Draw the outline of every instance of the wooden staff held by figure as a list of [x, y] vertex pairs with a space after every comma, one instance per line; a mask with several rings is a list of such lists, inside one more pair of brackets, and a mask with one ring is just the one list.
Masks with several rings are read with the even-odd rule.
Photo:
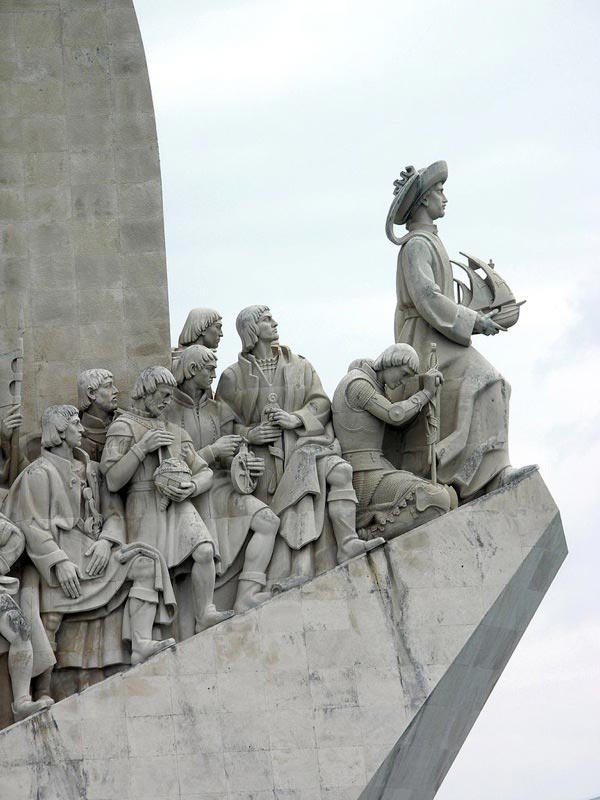
[[[440, 404], [439, 399], [440, 388], [439, 384], [434, 395], [427, 407], [427, 433], [428, 455], [428, 462], [431, 474], [431, 482], [437, 485], [437, 466], [436, 445], [439, 441], [440, 429], [439, 406]], [[437, 347], [436, 343], [432, 342], [429, 360], [429, 369], [438, 369]]]
[[[11, 383], [10, 390], [14, 399], [14, 403], [17, 408], [21, 405], [21, 395], [23, 376], [24, 348], [24, 328], [23, 311], [21, 307], [19, 314], [17, 344], [12, 365], [12, 369], [14, 374]], [[9, 486], [13, 483], [19, 473], [20, 463], [20, 425], [12, 430], [10, 445]]]

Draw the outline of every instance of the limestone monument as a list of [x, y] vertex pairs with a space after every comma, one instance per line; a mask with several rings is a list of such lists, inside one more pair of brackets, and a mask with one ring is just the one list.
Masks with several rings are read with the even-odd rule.
[[0, 800], [163, 800], [167, 797], [260, 800], [431, 800], [567, 553], [559, 513], [535, 466], [513, 469], [508, 458], [509, 383], [472, 346], [473, 335], [502, 335], [518, 321], [521, 304], [492, 264], [468, 254], [466, 263], [450, 262], [434, 223], [445, 215], [446, 162], [402, 172], [386, 222], [387, 236], [399, 247], [395, 341], [377, 357], [354, 360], [330, 400], [311, 361], [279, 343], [278, 325], [267, 305], [247, 305], [236, 318], [242, 351], [212, 391], [223, 328], [220, 312], [200, 305], [190, 311], [175, 350], [170, 349], [160, 179], [153, 111], [141, 40], [131, 0], [23, 0], [0, 7], [0, 40], [7, 91], [0, 95], [0, 276], [3, 310], [0, 340]]

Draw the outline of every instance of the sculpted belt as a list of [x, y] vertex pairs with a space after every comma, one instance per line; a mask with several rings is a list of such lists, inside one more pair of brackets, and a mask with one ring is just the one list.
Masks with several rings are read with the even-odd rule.
[[399, 313], [402, 314], [403, 319], [406, 320], [416, 318], [420, 318], [421, 314], [417, 310], [416, 308], [412, 307], [406, 308], [399, 308]]
[[130, 485], [129, 490], [131, 492], [144, 492], [155, 491], [156, 489], [154, 482], [150, 480], [146, 481], [139, 481], [134, 483]]

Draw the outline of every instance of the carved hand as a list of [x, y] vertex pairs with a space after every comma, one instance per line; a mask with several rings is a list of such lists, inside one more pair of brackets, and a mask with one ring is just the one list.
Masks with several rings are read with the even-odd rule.
[[21, 426], [23, 419], [20, 404], [12, 408], [4, 418], [1, 423], [1, 436], [6, 439], [10, 438], [13, 430]]
[[437, 388], [443, 383], [443, 375], [438, 369], [432, 368], [424, 375], [423, 382], [423, 388], [432, 398], [435, 393]]
[[238, 450], [242, 440], [242, 436], [232, 434], [220, 437], [217, 441], [212, 444], [211, 448], [216, 458], [223, 457], [232, 457]]
[[303, 424], [301, 420], [296, 414], [291, 414], [283, 410], [279, 409], [271, 412], [270, 419], [282, 429], [292, 430], [299, 427]]
[[164, 446], [168, 446], [172, 444], [174, 440], [174, 434], [171, 433], [165, 430], [154, 430], [146, 432], [138, 444], [143, 449], [146, 454], [153, 452]]
[[491, 335], [495, 335], [500, 331], [505, 331], [508, 329], [493, 321], [492, 317], [498, 313], [499, 309], [496, 309], [486, 314], [478, 314], [478, 316], [474, 328], [474, 333], [482, 333], [487, 336]]
[[77, 566], [72, 561], [65, 561], [57, 564], [55, 570], [57, 579], [65, 595], [73, 599], [77, 599], [81, 595], [80, 578], [80, 572]]
[[92, 577], [100, 575], [104, 572], [109, 561], [112, 545], [108, 540], [102, 539], [97, 541], [86, 551], [85, 556], [91, 559], [86, 569], [86, 573]]
[[270, 423], [262, 423], [249, 431], [248, 436], [249, 442], [253, 444], [268, 444], [277, 441], [280, 436], [280, 429], [275, 425], [269, 422]]
[[162, 491], [165, 496], [175, 502], [181, 502], [191, 496], [195, 489], [196, 488], [194, 483], [190, 481], [184, 481], [178, 486], [166, 486]]
[[258, 477], [264, 473], [265, 469], [265, 463], [263, 458], [248, 455], [247, 462], [249, 472], [252, 477]]

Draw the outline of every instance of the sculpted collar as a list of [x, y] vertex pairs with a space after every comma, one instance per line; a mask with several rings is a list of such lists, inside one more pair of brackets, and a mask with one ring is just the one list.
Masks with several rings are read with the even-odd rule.
[[195, 404], [192, 397], [178, 388], [175, 388], [173, 396], [175, 400], [182, 405], [191, 408], [199, 408], [205, 405], [211, 397], [211, 393], [206, 392], [202, 395], [197, 404]]
[[438, 230], [437, 226], [433, 224], [413, 222], [409, 222], [406, 226], [409, 232], [418, 231], [422, 231], [438, 235]]
[[82, 464], [86, 467], [89, 458], [85, 452], [79, 448], [73, 448], [73, 460], [63, 458], [47, 449], [41, 448], [41, 455], [53, 464], [62, 475], [70, 478], [72, 472], [80, 468]]

